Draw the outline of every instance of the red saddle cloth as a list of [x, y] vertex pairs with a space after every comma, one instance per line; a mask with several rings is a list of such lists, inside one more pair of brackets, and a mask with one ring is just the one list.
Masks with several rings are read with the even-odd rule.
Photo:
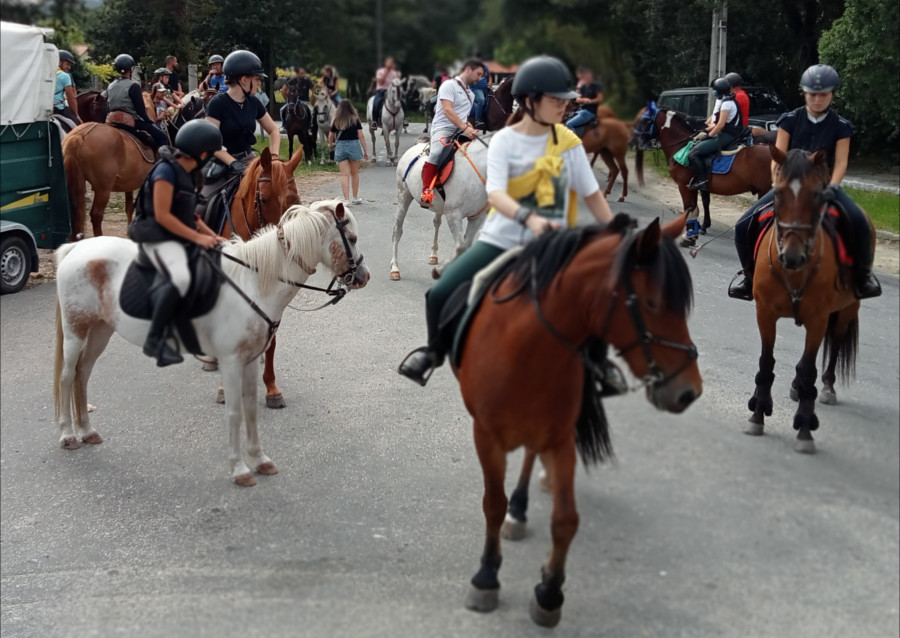
[[[841, 213], [837, 208], [830, 206], [823, 217], [822, 226], [834, 241], [835, 251], [838, 262], [843, 266], [852, 266], [854, 261], [847, 248], [846, 239], [842, 236], [840, 227]], [[758, 234], [755, 241], [753, 254], [754, 262], [757, 260], [762, 240], [767, 230], [772, 224], [774, 220], [774, 208], [771, 204], [759, 214], [758, 221]]]

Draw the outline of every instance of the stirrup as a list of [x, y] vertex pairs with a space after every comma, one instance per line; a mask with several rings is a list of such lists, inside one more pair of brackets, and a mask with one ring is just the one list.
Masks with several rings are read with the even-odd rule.
[[[752, 286], [752, 281], [753, 277], [752, 272], [748, 272], [744, 270], [740, 270], [732, 279], [728, 288], [728, 297], [749, 301], [753, 301]], [[736, 283], [739, 277], [744, 277], [741, 281], [744, 285], [740, 286]]]
[[[434, 371], [439, 365], [433, 361], [429, 355], [430, 350], [426, 345], [415, 349], [408, 353], [401, 362], [398, 368], [398, 373], [416, 382], [420, 385], [424, 387], [427, 383]], [[406, 365], [408, 360], [415, 355], [421, 353], [430, 359], [430, 366], [425, 370], [420, 373], [412, 370]]]
[[859, 299], [866, 299], [881, 296], [882, 290], [880, 283], [872, 272], [868, 272], [865, 276], [861, 277], [855, 282], [854, 289], [855, 296]]
[[699, 191], [704, 190], [708, 190], [708, 179], [700, 180], [692, 179], [688, 186], [690, 190]]
[[430, 208], [433, 203], [434, 199], [433, 189], [427, 188], [423, 190], [421, 197], [420, 206], [427, 209]]
[[612, 361], [608, 359], [599, 366], [604, 375], [600, 382], [600, 397], [603, 398], [626, 394], [628, 391], [628, 384], [620, 368]]

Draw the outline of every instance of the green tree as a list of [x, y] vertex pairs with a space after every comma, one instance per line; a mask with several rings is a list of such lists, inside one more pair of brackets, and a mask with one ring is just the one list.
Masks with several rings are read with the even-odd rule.
[[865, 150], [895, 150], [900, 130], [900, 41], [897, 36], [900, 22], [900, 7], [895, 0], [848, 0], [845, 12], [820, 39], [819, 46], [822, 61], [834, 65], [841, 77], [841, 86], [836, 97], [837, 106], [854, 124], [861, 148]]

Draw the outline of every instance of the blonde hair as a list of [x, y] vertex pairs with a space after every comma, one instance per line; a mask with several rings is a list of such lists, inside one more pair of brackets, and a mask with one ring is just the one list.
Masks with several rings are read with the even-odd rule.
[[338, 106], [333, 122], [333, 126], [340, 131], [348, 129], [355, 126], [359, 121], [359, 115], [355, 108], [349, 100], [342, 100]]

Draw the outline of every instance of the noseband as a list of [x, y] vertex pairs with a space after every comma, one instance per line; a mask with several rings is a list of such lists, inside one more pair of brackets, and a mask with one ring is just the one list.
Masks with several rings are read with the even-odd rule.
[[777, 214], [774, 215], [775, 232], [770, 235], [768, 255], [770, 272], [775, 276], [776, 272], [772, 258], [771, 242], [774, 235], [779, 262], [782, 253], [784, 240], [791, 234], [799, 236], [800, 231], [807, 231], [808, 235], [804, 243], [805, 266], [799, 269], [803, 274], [799, 285], [794, 288], [788, 280], [787, 269], [783, 266], [778, 272], [780, 280], [791, 300], [792, 312], [796, 325], [802, 325], [799, 315], [799, 305], [806, 287], [817, 273], [821, 262], [823, 249], [820, 245], [817, 262], [810, 268], [809, 257], [817, 237], [822, 237], [819, 233], [821, 223], [830, 202], [826, 201], [813, 221], [809, 223], [785, 222], [780, 221]]

